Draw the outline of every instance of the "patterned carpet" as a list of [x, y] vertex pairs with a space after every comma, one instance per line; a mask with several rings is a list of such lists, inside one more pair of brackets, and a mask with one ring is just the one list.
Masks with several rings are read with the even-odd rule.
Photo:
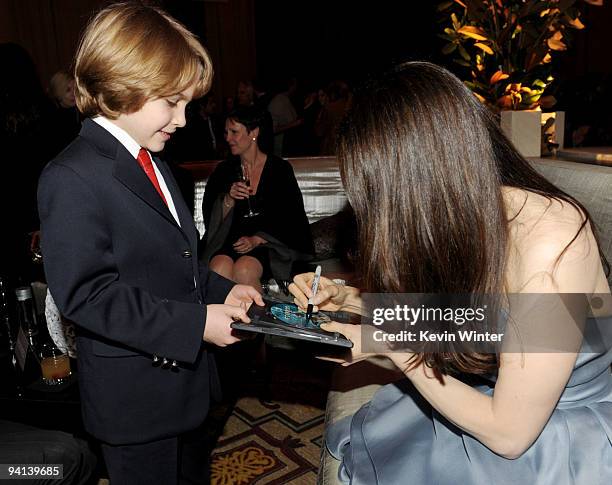
[[266, 402], [254, 397], [244, 397], [239, 400], [230, 417], [218, 442], [212, 457], [211, 472], [211, 485], [282, 484], [308, 485], [316, 483], [323, 429], [324, 411], [312, 406], [293, 403], [276, 403]]
[[[277, 353], [271, 359], [274, 363], [267, 385], [252, 382], [241, 394], [232, 410], [218, 439], [212, 455], [211, 485], [249, 485], [253, 484], [290, 485], [311, 485], [316, 483], [324, 426], [325, 402], [329, 381], [329, 364], [313, 360], [311, 355], [297, 359], [296, 353]], [[308, 363], [299, 367], [295, 362]]]

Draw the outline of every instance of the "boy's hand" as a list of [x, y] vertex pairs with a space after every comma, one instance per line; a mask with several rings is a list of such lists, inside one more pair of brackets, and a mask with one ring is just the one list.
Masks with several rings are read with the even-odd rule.
[[235, 321], [250, 322], [250, 320], [246, 313], [246, 309], [239, 306], [233, 306], [225, 304], [212, 304], [207, 306], [207, 313], [203, 340], [209, 343], [222, 347], [235, 343], [242, 340], [235, 336], [230, 324]]
[[253, 287], [248, 285], [236, 284], [228, 294], [224, 302], [226, 305], [241, 306], [245, 305], [247, 310], [253, 302], [260, 306], [265, 306], [261, 294]]

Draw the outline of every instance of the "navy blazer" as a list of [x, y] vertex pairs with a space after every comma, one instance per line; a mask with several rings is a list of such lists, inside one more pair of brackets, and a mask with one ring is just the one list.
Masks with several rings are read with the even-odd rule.
[[[76, 140], [44, 169], [39, 182], [38, 197], [45, 270], [50, 290], [62, 314], [76, 324], [80, 390], [85, 428], [97, 438], [111, 444], [139, 443], [174, 436], [197, 427], [204, 419], [209, 408], [210, 381], [216, 374], [202, 341], [206, 317], [206, 304], [223, 303], [233, 284], [200, 264], [197, 252], [198, 236], [191, 214], [167, 165], [155, 157], [156, 163], [166, 182], [179, 215], [180, 227], [140, 166], [121, 143], [97, 123], [86, 119]], [[153, 363], [154, 355], [177, 361], [178, 367], [170, 368]]]

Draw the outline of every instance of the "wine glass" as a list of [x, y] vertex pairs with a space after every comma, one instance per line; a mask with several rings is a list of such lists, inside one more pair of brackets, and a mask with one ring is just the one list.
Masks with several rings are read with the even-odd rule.
[[[259, 215], [259, 212], [253, 210], [253, 205], [255, 201], [254, 196], [250, 194], [250, 190], [249, 191], [249, 196], [247, 199], [248, 208], [248, 212], [242, 216], [248, 218], [254, 217]], [[241, 181], [250, 189], [250, 176], [246, 164], [241, 164]]]

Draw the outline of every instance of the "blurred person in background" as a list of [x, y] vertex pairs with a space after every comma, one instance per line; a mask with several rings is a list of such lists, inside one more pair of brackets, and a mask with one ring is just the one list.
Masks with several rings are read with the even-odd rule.
[[341, 121], [346, 113], [349, 105], [350, 91], [347, 83], [337, 79], [329, 84], [322, 94], [319, 95], [319, 99], [322, 104], [322, 108], [317, 119], [315, 129], [317, 135], [321, 140], [321, 146], [320, 151], [321, 155], [331, 155], [335, 154], [335, 148], [336, 134]]
[[24, 48], [14, 43], [2, 43], [0, 47], [0, 62], [4, 73], [0, 78], [0, 145], [2, 149], [0, 165], [0, 179], [16, 189], [0, 191], [0, 206], [3, 236], [0, 240], [0, 273], [8, 279], [10, 286], [25, 284], [43, 278], [40, 266], [33, 265], [30, 248], [38, 246], [37, 232], [39, 225], [36, 203], [36, 191], [38, 178], [45, 164], [53, 157], [57, 148], [53, 130], [53, 107], [42, 89], [34, 64]]
[[281, 156], [285, 154], [285, 139], [291, 136], [295, 129], [301, 125], [303, 121], [298, 115], [291, 99], [295, 93], [297, 88], [297, 82], [295, 78], [278, 80], [275, 92], [277, 93], [271, 100], [268, 106], [268, 110], [271, 115], [273, 123], [274, 140], [273, 151], [274, 155]]
[[49, 85], [49, 95], [53, 102], [56, 108], [53, 113], [53, 130], [55, 135], [56, 149], [57, 153], [64, 149], [79, 133], [81, 125], [78, 110], [76, 107], [75, 92], [75, 84], [74, 77], [65, 71], [57, 71], [51, 78]]

